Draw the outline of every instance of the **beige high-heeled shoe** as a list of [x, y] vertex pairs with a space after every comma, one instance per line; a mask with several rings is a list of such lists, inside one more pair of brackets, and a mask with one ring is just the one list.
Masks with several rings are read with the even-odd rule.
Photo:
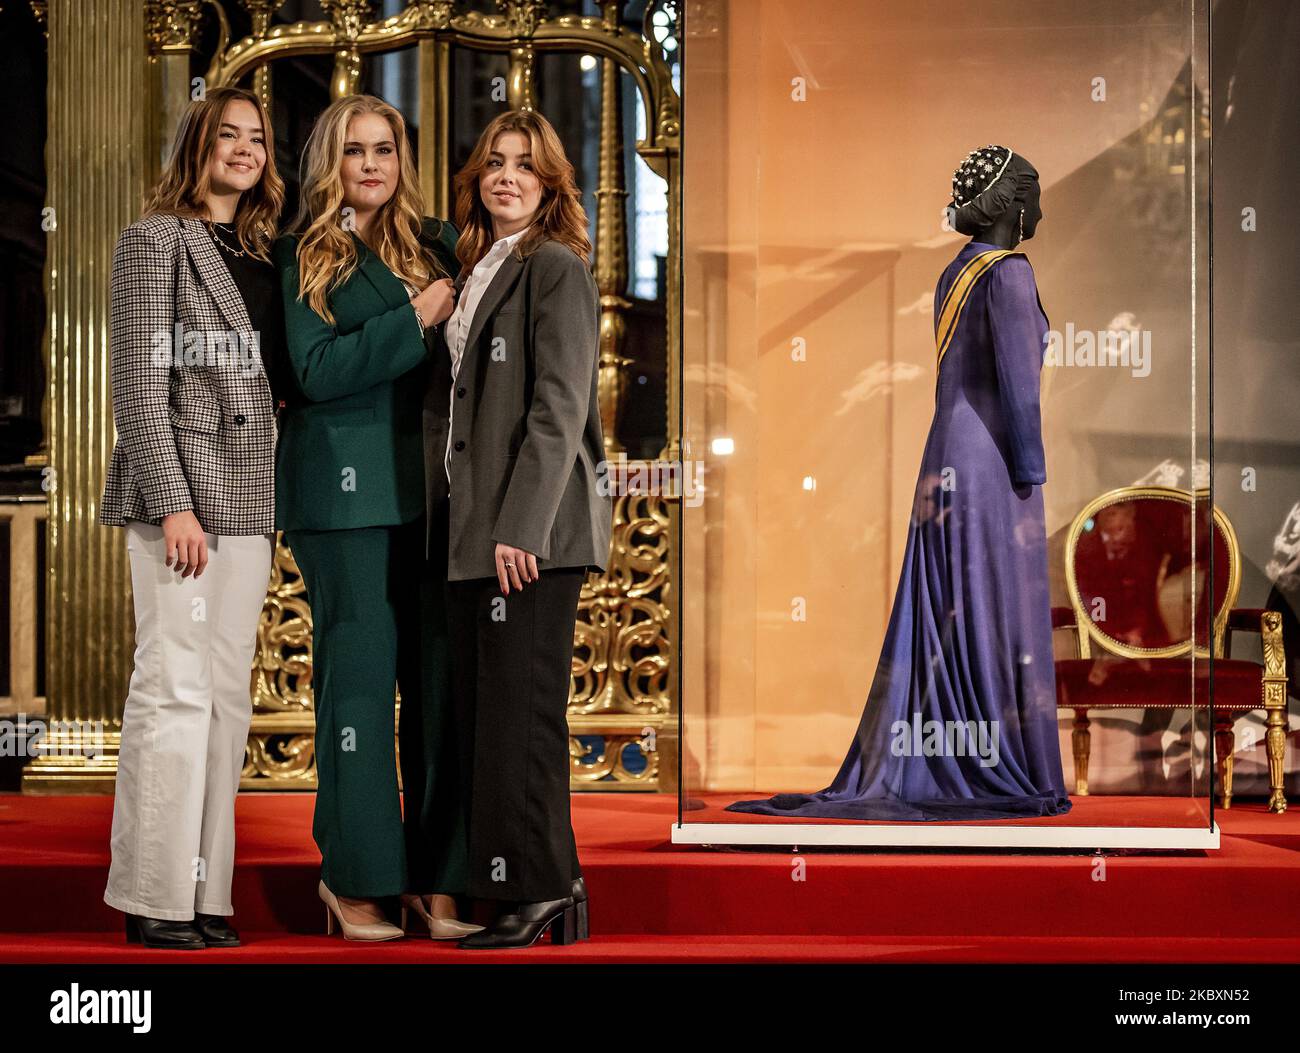
[[483, 930], [483, 926], [465, 922], [438, 913], [440, 907], [444, 909], [450, 908], [454, 915], [454, 901], [451, 896], [436, 894], [432, 895], [433, 913], [426, 909], [422, 896], [411, 894], [402, 894], [400, 898], [402, 915], [401, 922], [404, 931], [408, 931], [408, 912], [413, 911], [428, 928], [431, 939], [457, 939]]
[[344, 917], [336, 897], [321, 880], [318, 885], [318, 894], [326, 908], [326, 935], [332, 935], [336, 918], [345, 940], [374, 941], [381, 941], [399, 938], [404, 935], [403, 929], [386, 922], [362, 923], [350, 923]]

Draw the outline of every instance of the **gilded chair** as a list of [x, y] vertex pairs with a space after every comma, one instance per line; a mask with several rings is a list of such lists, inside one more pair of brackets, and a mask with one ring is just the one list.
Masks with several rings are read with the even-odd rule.
[[[1283, 765], [1287, 716], [1286, 674], [1280, 614], [1274, 611], [1234, 608], [1240, 584], [1240, 555], [1233, 526], [1219, 509], [1213, 509], [1213, 591], [1208, 588], [1210, 567], [1209, 494], [1168, 487], [1133, 486], [1112, 490], [1091, 501], [1073, 521], [1066, 540], [1065, 569], [1071, 607], [1052, 609], [1052, 629], [1074, 631], [1076, 656], [1056, 661], [1057, 707], [1074, 711], [1073, 747], [1076, 795], [1087, 795], [1091, 712], [1125, 708], [1159, 709], [1210, 708], [1210, 648], [1213, 652], [1213, 742], [1222, 807], [1231, 807], [1235, 717], [1245, 712], [1264, 710], [1270, 787], [1268, 811], [1284, 812]], [[1230, 638], [1236, 630], [1261, 634], [1263, 663], [1231, 658]]]

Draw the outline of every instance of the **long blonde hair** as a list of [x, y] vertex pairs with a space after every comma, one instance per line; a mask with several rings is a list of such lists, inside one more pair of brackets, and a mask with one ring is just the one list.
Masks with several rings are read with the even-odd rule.
[[354, 273], [360, 258], [350, 232], [344, 228], [341, 214], [344, 198], [341, 165], [349, 124], [356, 115], [375, 114], [385, 119], [392, 130], [399, 160], [398, 183], [391, 198], [378, 210], [372, 222], [370, 243], [379, 259], [399, 278], [421, 289], [436, 277], [446, 276], [436, 257], [425, 249], [419, 239], [423, 224], [424, 206], [402, 116], [397, 109], [373, 95], [350, 95], [332, 102], [320, 115], [309, 137], [304, 153], [299, 210], [290, 230], [301, 234], [297, 248], [299, 267], [299, 300], [304, 300], [321, 317], [332, 325], [334, 321], [327, 297]]
[[535, 110], [511, 110], [498, 115], [483, 130], [469, 158], [454, 178], [455, 220], [461, 234], [456, 254], [464, 269], [472, 269], [487, 253], [494, 241], [492, 218], [479, 194], [479, 180], [490, 159], [490, 155], [499, 135], [518, 131], [529, 141], [532, 167], [542, 185], [542, 194], [537, 213], [524, 236], [514, 248], [522, 259], [548, 238], [566, 244], [589, 266], [591, 245], [587, 232], [587, 218], [581, 204], [581, 195], [574, 178], [574, 167], [568, 160], [562, 143], [550, 122]]
[[284, 184], [277, 172], [274, 159], [274, 139], [268, 115], [257, 95], [239, 87], [219, 87], [207, 92], [204, 98], [192, 101], [180, 119], [168, 160], [158, 181], [146, 197], [142, 218], [159, 213], [202, 219], [208, 218], [205, 200], [210, 188], [209, 167], [227, 104], [244, 100], [255, 107], [261, 124], [266, 152], [266, 160], [258, 183], [240, 195], [234, 220], [237, 237], [243, 249], [264, 262], [270, 262], [270, 247], [275, 237], [284, 199]]

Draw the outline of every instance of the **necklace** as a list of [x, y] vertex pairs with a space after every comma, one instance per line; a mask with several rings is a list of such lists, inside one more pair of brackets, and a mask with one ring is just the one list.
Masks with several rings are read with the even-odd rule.
[[207, 224], [210, 234], [215, 243], [222, 249], [228, 253], [236, 257], [242, 257], [246, 255], [246, 251], [232, 247], [217, 233], [217, 229], [213, 222], [209, 220]]

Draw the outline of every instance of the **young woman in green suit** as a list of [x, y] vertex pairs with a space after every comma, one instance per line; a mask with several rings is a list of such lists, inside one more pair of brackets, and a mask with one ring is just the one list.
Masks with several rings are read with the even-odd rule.
[[[465, 831], [450, 713], [443, 567], [426, 561], [422, 404], [433, 332], [453, 311], [456, 231], [451, 223], [425, 219], [403, 119], [397, 110], [373, 96], [351, 96], [334, 102], [320, 117], [308, 141], [299, 215], [274, 251], [283, 289], [288, 357], [298, 390], [285, 409], [277, 453], [276, 517], [301, 571], [312, 610], [318, 791], [312, 832], [323, 856], [319, 894], [327, 908], [327, 932], [336, 918], [348, 939], [392, 939], [403, 933], [385, 918], [384, 899], [402, 896], [403, 920], [414, 909], [436, 938], [457, 938], [480, 928], [457, 921], [453, 896], [465, 890]], [[405, 809], [397, 793], [393, 730], [395, 685], [401, 692], [400, 751]]]

